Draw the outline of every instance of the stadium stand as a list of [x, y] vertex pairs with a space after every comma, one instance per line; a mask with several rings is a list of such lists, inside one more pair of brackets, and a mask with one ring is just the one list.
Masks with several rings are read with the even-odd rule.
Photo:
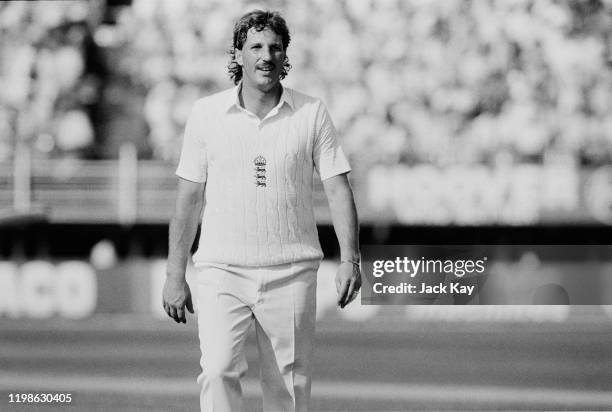
[[[121, 146], [127, 142], [135, 146], [142, 169], [152, 171], [147, 179], [164, 181], [176, 161], [184, 122], [191, 106], [197, 97], [232, 86], [226, 73], [232, 21], [245, 10], [256, 7], [281, 9], [295, 34], [288, 53], [294, 68], [285, 81], [288, 85], [323, 98], [330, 109], [355, 170], [355, 181], [364, 182], [357, 194], [365, 212], [403, 223], [489, 223], [532, 224], [541, 222], [551, 199], [535, 202], [532, 209], [490, 214], [479, 220], [450, 205], [451, 213], [427, 211], [408, 216], [398, 208], [408, 200], [387, 201], [391, 188], [380, 195], [374, 190], [390, 179], [387, 172], [425, 165], [454, 176], [457, 167], [468, 166], [466, 180], [474, 182], [486, 171], [509, 166], [537, 165], [537, 172], [511, 173], [545, 181], [540, 175], [552, 175], [541, 166], [558, 166], [570, 182], [592, 180], [581, 171], [608, 164], [612, 157], [612, 2], [602, 0], [479, 2], [454, 1], [434, 2], [368, 1], [348, 0], [332, 3], [313, 0], [292, 4], [282, 1], [229, 3], [225, 2], [139, 0], [116, 2], [91, 1], [85, 2], [9, 2], [0, 4], [1, 53], [0, 84], [0, 160], [11, 163], [20, 144], [28, 148], [33, 165], [41, 158], [53, 161], [34, 171], [33, 191], [49, 182], [49, 197], [60, 199], [65, 188], [90, 190], [91, 199], [119, 191], [116, 179], [99, 192], [97, 182], [109, 179], [112, 173], [83, 182], [80, 176], [53, 178], [52, 170], [74, 170], [106, 170], [85, 160], [118, 158]], [[567, 208], [551, 211], [560, 221], [580, 220], [583, 212], [572, 212], [579, 199], [607, 187], [606, 171], [594, 190], [571, 189]], [[605, 207], [595, 206], [586, 212], [602, 223], [612, 219]], [[3, 208], [10, 207], [13, 187], [9, 183], [2, 187]], [[99, 221], [94, 211], [108, 208], [104, 203], [92, 209], [90, 220]], [[428, 186], [429, 180], [416, 171], [418, 185]], [[554, 181], [537, 191], [557, 190]], [[398, 184], [404, 188], [412, 180], [401, 178]], [[503, 205], [506, 194], [493, 194]], [[493, 186], [505, 186], [489, 176]], [[45, 199], [43, 192], [30, 197]]]

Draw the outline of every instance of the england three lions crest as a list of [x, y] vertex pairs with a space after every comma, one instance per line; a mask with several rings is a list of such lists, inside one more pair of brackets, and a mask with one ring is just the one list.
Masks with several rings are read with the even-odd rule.
[[267, 161], [262, 155], [258, 155], [253, 161], [255, 166], [255, 185], [258, 187], [266, 187], [266, 167]]

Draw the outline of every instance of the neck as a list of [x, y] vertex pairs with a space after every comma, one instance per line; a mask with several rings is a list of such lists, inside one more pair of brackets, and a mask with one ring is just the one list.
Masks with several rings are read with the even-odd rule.
[[240, 89], [239, 96], [241, 106], [255, 114], [260, 118], [262, 118], [274, 107], [279, 103], [282, 92], [282, 87], [279, 81], [274, 87], [267, 91], [263, 91], [257, 88], [248, 87], [243, 84]]

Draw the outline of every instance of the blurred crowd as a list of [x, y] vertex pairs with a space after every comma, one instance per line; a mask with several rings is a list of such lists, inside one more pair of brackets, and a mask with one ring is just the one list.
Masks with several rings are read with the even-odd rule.
[[96, 53], [92, 37], [92, 28], [98, 24], [103, 4], [99, 1], [31, 2], [13, 1], [0, 3], [0, 161], [9, 158], [19, 144], [25, 144], [41, 156], [85, 156], [95, 143], [95, 107], [99, 99], [103, 65]]
[[[224, 2], [220, 0], [134, 0], [131, 5], [119, 8], [111, 25], [102, 21], [104, 5], [98, 1], [72, 2], [12, 2], [0, 4], [0, 86], [0, 160], [7, 158], [18, 140], [49, 156], [88, 155], [87, 151], [109, 138], [97, 130], [96, 107], [109, 75], [128, 79], [128, 93], [142, 93], [140, 113], [147, 125], [142, 134], [152, 158], [176, 160], [184, 124], [193, 102], [200, 96], [233, 86], [227, 74], [233, 20], [254, 8], [279, 9], [287, 19], [293, 37], [287, 53], [293, 66], [284, 84], [323, 98], [331, 111], [345, 148], [355, 165], [428, 163], [439, 165], [510, 162], [544, 162], [562, 159], [585, 165], [612, 161], [612, 0], [510, 0], [498, 1], [436, 0], [381, 0]], [[114, 49], [111, 61], [101, 61], [99, 49]]]

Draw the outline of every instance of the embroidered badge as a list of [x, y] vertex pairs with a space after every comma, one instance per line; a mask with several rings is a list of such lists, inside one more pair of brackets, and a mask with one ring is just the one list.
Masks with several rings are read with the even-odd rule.
[[263, 156], [259, 155], [254, 159], [255, 171], [255, 185], [258, 187], [266, 187], [266, 160]]

